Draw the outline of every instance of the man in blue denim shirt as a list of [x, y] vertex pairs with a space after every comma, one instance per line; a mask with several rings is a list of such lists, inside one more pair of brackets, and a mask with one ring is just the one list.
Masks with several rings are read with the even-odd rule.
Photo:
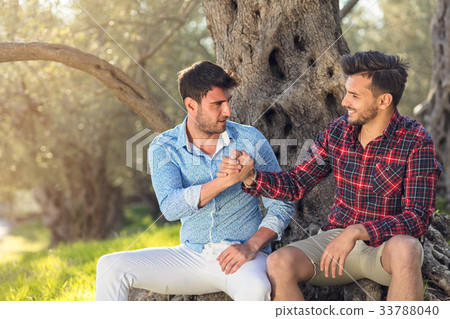
[[[153, 186], [162, 212], [167, 220], [181, 220], [180, 245], [175, 247], [150, 248], [107, 255], [100, 258], [97, 268], [96, 300], [127, 300], [129, 287], [145, 288], [154, 292], [170, 294], [201, 294], [224, 291], [235, 300], [270, 300], [271, 287], [266, 274], [266, 259], [270, 249], [270, 242], [276, 238], [280, 238], [292, 216], [294, 209], [293, 203], [265, 198], [261, 199], [268, 212], [263, 219], [258, 206], [258, 199], [243, 192], [238, 181], [241, 175], [247, 174], [252, 164], [263, 171], [281, 171], [269, 143], [256, 128], [227, 121], [231, 114], [230, 106], [231, 92], [239, 83], [235, 75], [208, 61], [202, 61], [180, 72], [178, 80], [180, 93], [189, 114], [182, 124], [162, 134], [154, 140], [149, 148], [149, 163], [151, 170]], [[240, 163], [240, 174], [218, 173], [222, 156], [237, 159], [237, 149], [253, 158], [252, 163]]]

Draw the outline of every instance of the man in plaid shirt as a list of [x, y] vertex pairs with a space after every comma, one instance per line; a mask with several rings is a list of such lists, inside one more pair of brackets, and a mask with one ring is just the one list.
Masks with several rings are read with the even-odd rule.
[[397, 106], [403, 93], [407, 77], [407, 64], [397, 56], [387, 55], [377, 51], [357, 52], [354, 56], [344, 56], [341, 60], [341, 66], [348, 77], [346, 83], [346, 94], [342, 103], [349, 113], [330, 123], [324, 132], [318, 136], [306, 159], [288, 172], [272, 173], [253, 169], [253, 174], [246, 175], [238, 170], [244, 165], [254, 165], [248, 154], [242, 151], [238, 159], [223, 158], [220, 175], [235, 175], [236, 181], [244, 181], [243, 190], [252, 195], [292, 201], [298, 200], [332, 172], [336, 180], [335, 201], [326, 223], [316, 235], [304, 240], [295, 242], [272, 253], [267, 260], [269, 277], [272, 287], [272, 299], [277, 300], [305, 300], [297, 283], [307, 283], [320, 286], [346, 284], [366, 277], [389, 287], [387, 300], [422, 300], [423, 288], [421, 269], [423, 250], [418, 238], [424, 235], [430, 223], [435, 207], [436, 184], [442, 169], [435, 159], [434, 143], [428, 132], [416, 121], [400, 115]]

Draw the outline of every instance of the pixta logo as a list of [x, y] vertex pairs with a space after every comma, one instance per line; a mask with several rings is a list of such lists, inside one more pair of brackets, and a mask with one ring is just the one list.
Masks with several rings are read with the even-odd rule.
[[[158, 132], [150, 133], [153, 132], [149, 129], [144, 129], [126, 141], [126, 166], [131, 168], [135, 167], [138, 171], [144, 172], [144, 164], [146, 156], [145, 155], [149, 145], [160, 133]], [[146, 163], [146, 170], [147, 174], [150, 174], [150, 169]]]

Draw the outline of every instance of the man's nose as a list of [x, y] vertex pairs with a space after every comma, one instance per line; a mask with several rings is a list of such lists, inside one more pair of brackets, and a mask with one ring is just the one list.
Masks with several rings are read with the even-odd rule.
[[348, 95], [349, 94], [345, 94], [345, 95], [343, 99], [341, 104], [343, 104], [341, 105], [345, 107], [349, 106]]
[[232, 116], [231, 115], [231, 108], [229, 102], [225, 102], [223, 105], [223, 107], [222, 114], [228, 117]]

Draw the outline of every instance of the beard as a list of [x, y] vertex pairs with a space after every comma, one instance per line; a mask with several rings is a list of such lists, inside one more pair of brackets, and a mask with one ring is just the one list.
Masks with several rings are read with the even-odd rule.
[[360, 115], [355, 119], [351, 120], [349, 116], [347, 119], [348, 123], [355, 126], [361, 126], [367, 123], [376, 117], [378, 113], [378, 109], [376, 103], [374, 103], [366, 110], [361, 113], [355, 112], [354, 115]]
[[227, 118], [220, 119], [216, 121], [212, 119], [205, 115], [199, 110], [195, 119], [199, 129], [200, 130], [204, 133], [209, 134], [219, 134], [223, 133], [226, 129], [226, 123], [220, 123], [219, 120], [227, 120]]

